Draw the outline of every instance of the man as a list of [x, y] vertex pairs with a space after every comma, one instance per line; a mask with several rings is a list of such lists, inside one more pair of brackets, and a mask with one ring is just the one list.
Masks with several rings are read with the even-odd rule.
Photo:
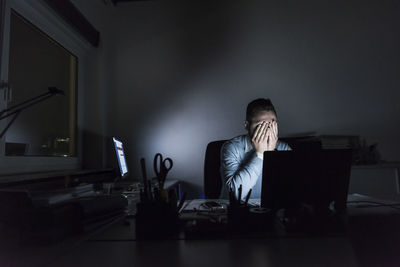
[[240, 185], [242, 185], [242, 200], [245, 198], [250, 189], [252, 189], [251, 198], [261, 198], [261, 189], [263, 162], [263, 155], [264, 151], [285, 150], [291, 150], [288, 144], [278, 140], [278, 130], [277, 115], [274, 107], [272, 103], [269, 99], [256, 99], [248, 104], [246, 112], [246, 119], [243, 124], [248, 134], [238, 136], [224, 143], [221, 150], [221, 174], [223, 185], [221, 192], [221, 198], [228, 198], [229, 188], [234, 192], [238, 198], [238, 190]]

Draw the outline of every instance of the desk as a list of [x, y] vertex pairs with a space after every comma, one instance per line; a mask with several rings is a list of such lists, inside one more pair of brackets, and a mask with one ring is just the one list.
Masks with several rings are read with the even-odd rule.
[[379, 198], [389, 199], [396, 200], [400, 200], [400, 185], [399, 181], [400, 175], [400, 162], [387, 162], [389, 163], [384, 163], [369, 165], [358, 165], [352, 166], [351, 175], [349, 186], [349, 193], [357, 193], [372, 196]]
[[249, 266], [253, 267], [260, 266], [357, 266], [356, 258], [352, 250], [352, 246], [347, 238], [298, 238], [276, 239], [237, 239], [227, 240], [223, 239], [209, 240], [193, 240], [137, 241], [89, 241], [73, 251], [47, 266], [175, 266], [207, 267], [216, 266]]
[[[308, 236], [265, 237], [243, 236], [228, 238], [213, 238], [190, 240], [178, 238], [170, 240], [155, 240], [139, 241], [135, 240], [134, 222], [128, 225], [125, 220], [116, 221], [113, 225], [72, 244], [61, 250], [53, 247], [48, 249], [52, 254], [52, 258], [40, 263], [24, 262], [22, 256], [19, 262], [24, 264], [12, 266], [155, 266], [192, 266], [196, 267], [227, 266], [348, 266], [399, 266], [400, 256], [397, 252], [400, 244], [400, 211], [389, 207], [363, 208], [357, 207], [358, 203], [348, 204], [349, 222], [350, 229], [348, 235], [314, 237]], [[374, 199], [357, 195], [349, 197], [349, 201], [369, 201]]]

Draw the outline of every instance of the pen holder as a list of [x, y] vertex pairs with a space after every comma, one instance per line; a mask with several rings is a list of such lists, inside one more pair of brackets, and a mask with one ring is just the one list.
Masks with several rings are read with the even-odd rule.
[[151, 201], [147, 202], [137, 203], [136, 224], [136, 235], [137, 239], [156, 239], [165, 238], [172, 235], [177, 232], [178, 228], [178, 214], [176, 210], [169, 203], [161, 201]]
[[249, 207], [245, 205], [229, 205], [227, 209], [228, 221], [228, 230], [231, 232], [243, 232], [248, 231], [249, 227]]

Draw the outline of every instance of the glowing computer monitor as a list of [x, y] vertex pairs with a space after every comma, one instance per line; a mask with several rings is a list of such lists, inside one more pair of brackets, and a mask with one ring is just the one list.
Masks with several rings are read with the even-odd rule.
[[116, 154], [121, 178], [125, 178], [128, 174], [128, 168], [126, 162], [125, 155], [123, 147], [123, 143], [119, 140], [117, 138], [113, 137], [113, 141]]

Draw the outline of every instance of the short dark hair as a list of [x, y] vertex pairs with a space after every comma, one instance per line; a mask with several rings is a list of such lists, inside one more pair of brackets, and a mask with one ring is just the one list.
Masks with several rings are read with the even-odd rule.
[[259, 98], [252, 101], [247, 105], [246, 114], [246, 120], [249, 122], [251, 122], [251, 120], [258, 112], [263, 111], [270, 111], [274, 112], [275, 116], [277, 116], [277, 114], [273, 105], [270, 99]]

